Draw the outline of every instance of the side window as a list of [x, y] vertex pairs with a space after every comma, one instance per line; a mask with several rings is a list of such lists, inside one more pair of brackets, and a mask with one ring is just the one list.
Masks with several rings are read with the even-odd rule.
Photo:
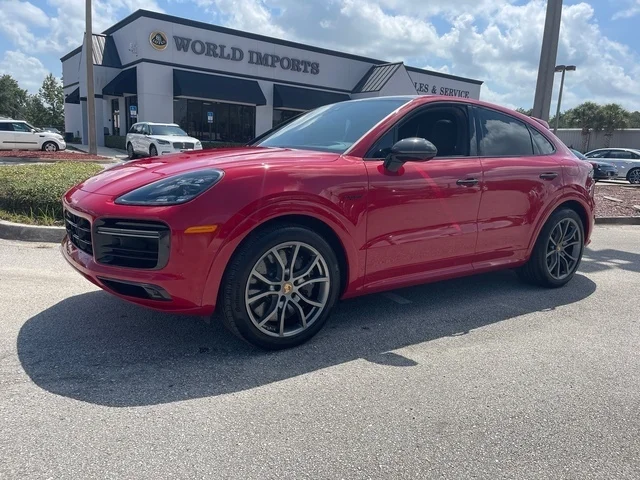
[[609, 158], [618, 159], [631, 159], [633, 158], [631, 152], [625, 151], [612, 151], [609, 156]]
[[536, 154], [545, 155], [551, 154], [555, 151], [555, 147], [539, 132], [535, 129], [530, 127], [531, 137], [532, 135], [534, 146], [534, 150]]
[[607, 158], [611, 152], [607, 150], [603, 150], [599, 151], [593, 152], [588, 155], [587, 154], [588, 158]]
[[137, 133], [136, 131], [137, 125], [133, 124], [135, 125], [132, 125], [128, 133], [132, 134]]
[[425, 138], [434, 144], [438, 151], [436, 158], [443, 157], [468, 156], [470, 144], [469, 123], [466, 108], [457, 106], [426, 106], [424, 110], [413, 115], [398, 127], [397, 141], [412, 137]]
[[150, 129], [149, 125], [145, 124], [143, 124], [141, 130], [140, 134], [141, 133], [145, 135], [149, 135], [150, 133]]
[[374, 146], [370, 151], [367, 156], [367, 158], [371, 158], [382, 159], [386, 158], [390, 152], [395, 142], [394, 140], [395, 136], [396, 129], [393, 128], [385, 134], [378, 140]]
[[483, 108], [477, 109], [480, 126], [480, 132], [481, 136], [480, 145], [480, 155], [489, 157], [512, 156], [530, 156], [534, 154], [531, 135], [526, 125], [522, 122], [514, 118], [496, 111]]
[[31, 129], [24, 123], [18, 122], [12, 124], [13, 126], [13, 130], [17, 132], [26, 132], [30, 133], [31, 131]]
[[640, 159], [640, 155], [635, 153], [632, 153], [632, 158], [635, 159]]
[[2, 122], [1, 124], [0, 122], [0, 131], [13, 131], [13, 130], [10, 123], [6, 122]]

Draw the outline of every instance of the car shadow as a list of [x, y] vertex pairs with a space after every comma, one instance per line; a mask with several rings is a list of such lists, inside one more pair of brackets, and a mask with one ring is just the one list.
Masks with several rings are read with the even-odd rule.
[[308, 343], [288, 351], [267, 352], [253, 348], [229, 334], [216, 319], [208, 324], [200, 318], [159, 313], [132, 305], [98, 290], [66, 299], [28, 320], [19, 333], [17, 344], [19, 358], [25, 371], [38, 386], [52, 393], [95, 404], [119, 407], [152, 405], [238, 392], [287, 379], [354, 360], [361, 359], [396, 368], [411, 368], [416, 362], [391, 351], [402, 347], [441, 338], [463, 335], [472, 330], [532, 312], [548, 310], [579, 301], [591, 295], [597, 286], [585, 276], [577, 275], [568, 286], [555, 290], [545, 290], [521, 284], [512, 272], [506, 271], [399, 290], [392, 296], [378, 294], [340, 302], [325, 328]]
[[640, 272], [640, 254], [612, 249], [594, 250], [586, 249], [580, 267], [580, 271], [587, 273], [593, 273], [607, 270], [616, 269], [626, 270], [632, 272]]

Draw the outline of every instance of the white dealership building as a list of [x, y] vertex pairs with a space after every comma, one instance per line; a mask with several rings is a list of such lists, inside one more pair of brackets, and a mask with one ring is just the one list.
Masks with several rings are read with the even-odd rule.
[[[446, 74], [281, 40], [153, 12], [139, 10], [100, 34], [93, 36], [93, 51], [96, 121], [99, 145], [104, 145], [106, 136], [122, 136], [136, 121], [175, 122], [191, 135], [206, 141], [245, 142], [298, 113], [323, 105], [350, 99], [399, 94], [436, 94], [479, 99], [482, 82]], [[79, 136], [86, 144], [87, 133], [86, 49], [82, 46], [62, 57], [65, 104], [65, 129], [68, 135]]]

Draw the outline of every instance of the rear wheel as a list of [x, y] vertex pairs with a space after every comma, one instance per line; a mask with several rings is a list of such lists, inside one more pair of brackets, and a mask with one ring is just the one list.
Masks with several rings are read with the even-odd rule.
[[136, 156], [133, 147], [131, 143], [129, 143], [128, 142], [127, 147], [128, 158], [132, 160], [136, 158]]
[[584, 227], [578, 214], [570, 209], [562, 209], [552, 214], [540, 233], [528, 262], [518, 270], [519, 276], [524, 280], [530, 283], [550, 288], [560, 287], [566, 284], [572, 279], [580, 264], [584, 248]]
[[55, 152], [59, 150], [59, 149], [58, 145], [54, 142], [48, 141], [43, 144], [42, 149], [44, 151], [51, 152]]
[[155, 145], [151, 145], [149, 151], [150, 156], [152, 157], [156, 157], [158, 154], [157, 149]]
[[244, 244], [234, 256], [227, 269], [223, 283], [220, 302], [223, 320], [228, 329], [241, 338], [261, 348], [272, 349], [289, 348], [305, 342], [315, 335], [325, 324], [338, 296], [340, 285], [340, 272], [336, 257], [330, 245], [319, 235], [303, 227], [295, 225], [278, 225], [262, 231]]
[[627, 175], [627, 180], [632, 184], [640, 184], [640, 168], [635, 168], [631, 170], [630, 170]]

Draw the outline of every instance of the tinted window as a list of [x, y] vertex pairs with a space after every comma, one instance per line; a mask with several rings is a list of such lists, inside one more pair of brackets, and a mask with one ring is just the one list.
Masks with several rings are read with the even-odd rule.
[[543, 155], [552, 154], [555, 150], [554, 146], [539, 132], [533, 128], [530, 128], [531, 135], [533, 139], [535, 153]]
[[534, 154], [531, 136], [527, 127], [524, 123], [510, 116], [491, 110], [480, 108], [477, 111], [479, 116], [481, 137], [480, 146], [480, 155], [485, 156], [529, 156]]
[[611, 151], [609, 157], [607, 158], [622, 159], [632, 159], [633, 157], [631, 152], [625, 151]]
[[130, 133], [131, 134], [136, 133], [136, 125], [132, 125], [128, 133]]
[[370, 151], [367, 156], [367, 158], [386, 158], [394, 144], [395, 135], [396, 129], [392, 129], [385, 134], [378, 140], [374, 146]]
[[13, 131], [12, 127], [11, 129], [11, 125], [12, 124], [4, 122], [6, 123], [0, 123], [0, 131]]
[[608, 157], [611, 152], [607, 150], [600, 150], [602, 151], [597, 151], [588, 153], [586, 156], [589, 158], [604, 158]]
[[384, 98], [342, 102], [321, 107], [307, 113], [278, 129], [258, 143], [258, 146], [269, 147], [295, 148], [343, 153], [349, 148], [376, 124], [407, 102], [409, 98]]
[[158, 135], [179, 136], [187, 136], [186, 132], [180, 128], [176, 126], [168, 125], [149, 125], [151, 135]]

